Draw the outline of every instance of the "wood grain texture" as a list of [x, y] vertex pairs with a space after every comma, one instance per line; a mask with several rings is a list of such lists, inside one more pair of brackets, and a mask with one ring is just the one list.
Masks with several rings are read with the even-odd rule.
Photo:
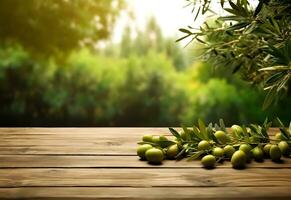
[[[161, 165], [152, 165], [145, 161], [141, 161], [136, 155], [132, 156], [84, 156], [66, 156], [44, 155], [0, 155], [0, 168], [201, 168], [201, 164], [200, 161], [194, 160], [188, 161], [187, 159], [183, 159], [178, 161], [174, 160], [164, 160]], [[265, 159], [264, 162], [257, 162], [253, 161], [246, 166], [249, 168], [266, 168], [270, 169], [285, 168], [291, 168], [291, 159], [283, 158], [281, 163], [277, 163], [273, 162], [269, 159]], [[227, 161], [217, 164], [216, 168], [232, 168], [231, 163]]]
[[[170, 136], [169, 132], [167, 128], [0, 128], [0, 155], [10, 155], [14, 154], [29, 155], [94, 155], [136, 155], [137, 142], [141, 141], [142, 135], [147, 134], [158, 135], [162, 134]], [[276, 129], [272, 129], [269, 134], [273, 135], [276, 131]]]
[[202, 168], [198, 169], [166, 169], [162, 168], [154, 169], [127, 169], [123, 168], [117, 169], [104, 168], [94, 169], [51, 169], [47, 168], [45, 169], [0, 169], [0, 187], [23, 187], [38, 186], [47, 187], [58, 186], [62, 187], [66, 186], [99, 187], [156, 187], [160, 186], [185, 187], [224, 187], [245, 186], [271, 186], [275, 187], [286, 186], [291, 186], [291, 169], [277, 169], [275, 174], [273, 170], [267, 169], [257, 169], [235, 170], [231, 168], [227, 169], [222, 169], [206, 170]]
[[[208, 170], [202, 168], [199, 161], [164, 161], [162, 165], [151, 165], [144, 161], [140, 161], [136, 155], [137, 142], [141, 140], [142, 135], [147, 134], [160, 135], [158, 134], [170, 135], [167, 128], [0, 128], [0, 199], [62, 199], [66, 200], [89, 199], [179, 199], [265, 199], [291, 199], [291, 159], [284, 158], [282, 163], [274, 163], [267, 159], [262, 163], [251, 162], [245, 170], [233, 170], [229, 162], [218, 165], [216, 169]], [[277, 129], [272, 129], [269, 134], [273, 137]]]
[[104, 200], [118, 199], [125, 200], [129, 199], [144, 200], [164, 200], [162, 199], [171, 200], [177, 199], [179, 200], [183, 199], [188, 200], [204, 200], [208, 199], [223, 200], [263, 200], [286, 200], [290, 199], [290, 187], [283, 186], [281, 187], [230, 187], [226, 188], [204, 187], [196, 188], [178, 187], [157, 187], [151, 188], [117, 187], [106, 188], [98, 187], [55, 187], [42, 187], [34, 188], [36, 187], [16, 188], [0, 188], [0, 199], [20, 199], [49, 200], [53, 199], [64, 200], [91, 200], [95, 199]]

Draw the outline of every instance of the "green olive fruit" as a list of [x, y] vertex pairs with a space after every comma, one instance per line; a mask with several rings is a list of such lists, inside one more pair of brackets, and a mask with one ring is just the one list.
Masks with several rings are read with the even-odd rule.
[[182, 132], [181, 130], [180, 135], [183, 140], [187, 140], [187, 136], [185, 132], [183, 130]]
[[164, 154], [163, 151], [157, 148], [152, 148], [148, 150], [147, 150], [145, 154], [146, 158], [150, 163], [154, 163], [157, 164], [162, 162], [164, 158]]
[[266, 157], [270, 157], [270, 149], [272, 145], [270, 144], [266, 144], [263, 149], [264, 153]]
[[282, 155], [287, 156], [289, 155], [290, 151], [290, 149], [288, 143], [286, 141], [282, 141], [278, 143], [278, 147], [280, 148]]
[[234, 152], [235, 152], [235, 148], [231, 145], [228, 145], [223, 148], [224, 149], [224, 153], [227, 158], [231, 158]]
[[277, 140], [284, 140], [284, 138], [282, 134], [283, 133], [276, 133], [275, 138]]
[[256, 147], [251, 151], [252, 153], [253, 158], [257, 161], [259, 161], [257, 162], [263, 161], [264, 155], [264, 154], [263, 150], [259, 147], [258, 146]]
[[214, 149], [213, 147], [212, 154], [213, 156], [218, 157], [222, 157], [224, 154], [224, 150], [223, 149], [219, 147], [215, 147]]
[[159, 136], [159, 141], [168, 141], [168, 138], [166, 136], [162, 135]]
[[272, 145], [270, 149], [270, 157], [272, 160], [273, 161], [280, 161], [281, 157], [282, 153], [281, 155], [281, 151], [280, 148], [276, 145]]
[[[162, 141], [168, 141], [167, 137], [163, 135], [161, 135], [160, 137], [159, 135], [159, 139], [160, 143]], [[168, 144], [162, 143], [159, 145], [163, 148], [167, 147]]]
[[141, 159], [145, 159], [146, 158], [145, 154], [147, 150], [151, 149], [153, 147], [149, 144], [142, 144], [144, 145], [139, 145], [137, 149], [137, 154]]
[[219, 143], [224, 144], [226, 143], [228, 139], [226, 133], [223, 131], [216, 131], [214, 134], [216, 138], [219, 142]]
[[177, 144], [173, 144], [175, 145], [171, 145], [170, 148], [169, 146], [166, 152], [166, 155], [168, 159], [175, 159], [179, 152], [179, 149]]
[[247, 158], [247, 156], [244, 151], [240, 150], [236, 151], [233, 155], [232, 154], [231, 161], [233, 168], [244, 168], [246, 164]]
[[212, 168], [214, 167], [216, 162], [216, 158], [212, 155], [207, 155], [203, 157], [201, 161], [202, 165], [206, 168]]
[[153, 136], [152, 141], [154, 143], [156, 143], [160, 141], [160, 137], [158, 136]]
[[232, 125], [231, 128], [232, 132], [235, 133], [239, 134], [243, 133], [243, 130], [241, 126], [237, 125]]
[[247, 144], [241, 144], [239, 148], [239, 150], [240, 150], [244, 151], [247, 156], [250, 157], [251, 156], [251, 152], [252, 148], [251, 145]]
[[144, 135], [142, 138], [143, 141], [146, 142], [152, 142], [153, 136], [151, 135]]
[[210, 143], [208, 141], [204, 140], [203, 140], [199, 142], [198, 145], [198, 150], [209, 150], [211, 147]]

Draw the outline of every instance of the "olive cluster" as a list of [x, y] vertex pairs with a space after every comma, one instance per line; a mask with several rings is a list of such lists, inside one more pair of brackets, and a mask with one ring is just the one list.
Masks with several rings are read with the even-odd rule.
[[157, 164], [161, 163], [165, 158], [170, 159], [175, 159], [178, 154], [180, 150], [178, 146], [179, 145], [174, 142], [169, 141], [167, 137], [163, 135], [160, 136], [144, 135], [142, 139], [142, 141], [147, 144], [142, 144], [138, 146], [137, 150], [137, 154], [142, 160], [146, 160], [150, 162], [150, 163]]
[[[214, 168], [217, 163], [225, 160], [229, 160], [234, 168], [244, 168], [248, 162], [249, 162], [253, 159], [258, 162], [262, 162], [264, 159], [269, 158], [275, 162], [279, 162], [282, 156], [289, 156], [290, 152], [290, 148], [288, 142], [284, 140], [281, 133], [276, 134], [275, 138], [272, 142], [269, 139], [267, 143], [260, 143], [233, 141], [232, 138], [232, 134], [243, 134], [243, 128], [237, 125], [233, 125], [230, 130], [230, 134], [222, 130], [213, 131], [214, 140], [201, 140], [191, 145], [196, 150], [189, 155], [183, 150], [189, 143], [182, 143], [177, 138], [170, 140], [163, 135], [160, 136], [144, 135], [140, 144], [137, 149], [137, 154], [142, 160], [146, 160], [154, 164], [160, 163], [165, 159], [176, 159], [188, 156], [197, 158], [201, 158], [202, 165], [206, 168]], [[184, 131], [179, 132], [179, 137], [186, 140], [186, 135]]]

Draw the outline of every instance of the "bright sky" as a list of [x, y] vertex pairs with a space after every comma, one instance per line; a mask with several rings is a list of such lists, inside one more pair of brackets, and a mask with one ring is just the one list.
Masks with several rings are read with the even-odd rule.
[[189, 25], [196, 27], [200, 26], [205, 19], [201, 18], [194, 23], [194, 16], [191, 12], [192, 8], [190, 7], [185, 7], [187, 4], [186, 0], [127, 0], [127, 4], [129, 9], [133, 11], [135, 18], [130, 22], [129, 18], [124, 14], [122, 15], [117, 24], [114, 35], [113, 39], [114, 43], [120, 41], [124, 27], [130, 23], [132, 27], [136, 27], [139, 29], [143, 29], [147, 21], [151, 16], [155, 17], [163, 32], [167, 36], [180, 36], [178, 29], [185, 27]]

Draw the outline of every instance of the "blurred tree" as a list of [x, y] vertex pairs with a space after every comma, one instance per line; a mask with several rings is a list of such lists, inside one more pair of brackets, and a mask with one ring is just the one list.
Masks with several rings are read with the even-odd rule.
[[[156, 51], [158, 53], [165, 53], [169, 59], [173, 62], [174, 66], [179, 70], [185, 69], [189, 63], [187, 59], [187, 51], [180, 46], [173, 43], [174, 38], [168, 38], [164, 37], [159, 25], [154, 17], [151, 17], [147, 23], [144, 30], [133, 30], [129, 27], [126, 27], [123, 33], [122, 39], [120, 45], [120, 55], [123, 57], [128, 57], [133, 54], [138, 54], [136, 55], [142, 56], [152, 51]], [[132, 38], [133, 32], [136, 32], [136, 38]]]
[[[291, 0], [258, 0], [254, 1], [246, 0], [219, 0], [220, 4], [224, 11], [222, 16], [217, 17], [216, 24], [211, 26], [206, 22], [198, 29], [190, 27], [179, 30], [186, 34], [177, 41], [190, 37], [192, 41], [196, 41], [202, 43], [205, 48], [203, 55], [203, 59], [212, 61], [215, 66], [221, 66], [226, 68], [234, 73], [239, 71], [244, 79], [254, 84], [264, 85], [264, 89], [268, 91], [263, 107], [266, 108], [272, 103], [276, 94], [288, 91], [291, 75]], [[208, 0], [187, 1], [194, 6], [193, 11], [198, 18], [199, 14], [204, 14], [209, 11], [213, 12], [211, 6], [219, 2]]]
[[107, 38], [110, 34], [118, 13], [124, 6], [123, 0], [37, 0], [0, 0], [0, 41], [2, 44], [8, 42], [16, 42], [35, 53], [39, 52], [43, 55], [48, 54], [54, 54], [58, 52], [66, 52], [74, 48], [81, 46], [94, 46], [97, 41]]

